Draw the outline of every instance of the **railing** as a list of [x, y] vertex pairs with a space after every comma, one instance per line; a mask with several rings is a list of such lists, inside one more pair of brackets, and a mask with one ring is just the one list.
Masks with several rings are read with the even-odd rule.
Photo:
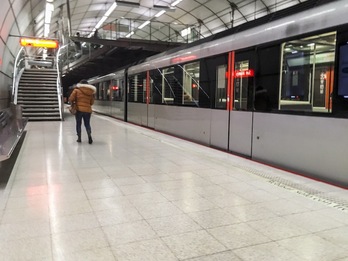
[[83, 43], [70, 41], [70, 42], [59, 49], [57, 53], [57, 65], [56, 65], [60, 70], [60, 72], [62, 72], [64, 67], [64, 71], [69, 69], [71, 64], [82, 59], [88, 59], [91, 57], [92, 53], [99, 50], [95, 44], [91, 43]]
[[13, 76], [12, 93], [12, 102], [17, 105], [18, 87], [20, 77], [24, 70], [25, 66], [25, 50], [22, 46], [18, 53], [15, 60]]
[[203, 36], [199, 33], [200, 29], [195, 26], [191, 25], [167, 23], [156, 21], [149, 21], [129, 19], [123, 18], [125, 19], [118, 19], [112, 22], [104, 24], [100, 27], [97, 32], [84, 31], [80, 31], [79, 34], [82, 37], [94, 37], [111, 40], [116, 40], [121, 38], [138, 39], [155, 41], [159, 41], [183, 43], [189, 43], [203, 38]]
[[63, 112], [64, 108], [63, 103], [64, 105], [63, 99], [63, 95], [61, 81], [61, 69], [60, 61], [61, 51], [65, 49], [70, 45], [68, 44], [65, 45], [60, 47], [57, 52], [56, 59], [57, 78], [57, 89], [59, 108], [60, 113], [60, 117], [63, 121], [64, 119], [64, 114]]

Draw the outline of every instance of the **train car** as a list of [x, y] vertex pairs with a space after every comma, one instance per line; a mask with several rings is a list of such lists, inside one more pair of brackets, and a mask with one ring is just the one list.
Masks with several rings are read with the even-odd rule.
[[346, 159], [348, 150], [348, 32], [348, 1], [332, 1], [298, 13], [214, 40], [176, 51], [154, 56], [137, 65], [129, 67], [126, 74], [127, 90], [125, 96], [127, 110], [124, 119], [133, 123], [246, 157], [317, 179], [348, 188], [348, 163]]
[[122, 70], [102, 76], [95, 77], [88, 80], [88, 83], [94, 85], [97, 90], [95, 96], [95, 102], [93, 106], [93, 110], [100, 113], [108, 115], [121, 120], [126, 120], [126, 104], [125, 99], [126, 95], [125, 80], [126, 82], [125, 76], [126, 70], [122, 68]]

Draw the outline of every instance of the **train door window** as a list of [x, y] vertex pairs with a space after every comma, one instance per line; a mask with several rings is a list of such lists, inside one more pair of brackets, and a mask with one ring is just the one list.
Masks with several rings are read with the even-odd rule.
[[101, 99], [100, 98], [100, 94], [99, 96], [100, 90], [100, 83], [96, 83], [98, 84], [95, 84], [96, 89], [95, 98], [97, 100]]
[[215, 104], [215, 108], [218, 108], [222, 109], [226, 108], [227, 96], [227, 78], [226, 80], [227, 65], [221, 65], [216, 67], [216, 85]]
[[116, 101], [120, 101], [122, 100], [120, 84], [120, 80], [112, 80], [111, 85], [111, 100]]
[[182, 100], [182, 104], [197, 104], [198, 107], [199, 95], [199, 91], [200, 87], [199, 83], [200, 71], [200, 63], [198, 62], [193, 62], [195, 63], [190, 63], [183, 66], [183, 81]]
[[143, 91], [142, 89], [143, 93], [143, 103], [146, 103], [146, 95], [147, 97], [146, 92], [146, 78], [144, 78], [143, 81], [142, 87]]
[[163, 78], [161, 70], [153, 70], [151, 71], [150, 72], [150, 89], [151, 103], [156, 104], [162, 104], [163, 100], [162, 92], [163, 82]]
[[161, 89], [163, 102], [167, 104], [173, 104], [175, 95], [174, 90], [175, 81], [174, 72], [174, 67], [168, 67], [170, 68], [163, 69], [162, 80], [162, 91]]
[[103, 82], [99, 84], [99, 100], [106, 100], [106, 89], [108, 88], [107, 83], [108, 82]]
[[250, 109], [250, 103], [249, 101], [251, 93], [249, 90], [253, 88], [253, 83], [254, 71], [250, 68], [249, 64], [249, 60], [244, 60], [240, 61], [236, 61], [235, 63], [234, 78], [234, 109], [239, 110], [246, 110]]
[[280, 95], [279, 110], [295, 110], [321, 112], [331, 112], [331, 97], [334, 79], [333, 75], [335, 59], [336, 31], [306, 38], [299, 39], [283, 43], [282, 48], [282, 62], [280, 88]]
[[145, 74], [139, 74], [137, 75], [133, 75], [129, 77], [129, 101], [132, 102], [138, 102], [143, 103], [144, 101], [144, 91], [143, 87], [144, 81], [142, 80], [146, 79], [146, 78]]

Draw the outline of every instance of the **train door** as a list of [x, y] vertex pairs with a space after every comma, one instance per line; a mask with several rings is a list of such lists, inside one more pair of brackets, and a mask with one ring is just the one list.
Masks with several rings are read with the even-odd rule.
[[232, 75], [232, 87], [233, 85], [231, 96], [233, 100], [232, 105], [232, 110], [230, 110], [229, 121], [229, 150], [246, 156], [251, 156], [252, 129], [253, 109], [254, 72], [256, 56], [254, 50], [249, 50], [251, 51], [236, 52], [234, 56], [233, 66], [230, 66], [230, 68], [234, 67], [234, 69], [230, 69], [229, 74]]
[[146, 85], [147, 85], [146, 81], [147, 73], [138, 73], [140, 74], [129, 75], [128, 80], [129, 91], [127, 109], [127, 117], [128, 121], [145, 126], [147, 126], [147, 102], [146, 104], [147, 98], [147, 89]]

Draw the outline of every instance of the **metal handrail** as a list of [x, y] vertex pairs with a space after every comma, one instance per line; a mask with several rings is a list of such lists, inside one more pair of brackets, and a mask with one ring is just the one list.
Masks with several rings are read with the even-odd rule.
[[[98, 30], [98, 38], [104, 39], [115, 40], [123, 38], [148, 40], [161, 41], [171, 42], [186, 43], [192, 42], [196, 40], [204, 38], [204, 37], [196, 27], [195, 25], [183, 24], [175, 24], [158, 21], [153, 19], [147, 21], [150, 21], [146, 26], [139, 28], [140, 24], [141, 25], [148, 20], [122, 18], [103, 24]], [[80, 37], [94, 37], [93, 32], [89, 31], [79, 31]], [[191, 29], [191, 33], [184, 36], [181, 35], [181, 31], [187, 29]], [[160, 33], [161, 37], [160, 38], [156, 37], [157, 32], [161, 32], [159, 31], [163, 31]], [[143, 34], [137, 35], [140, 31], [145, 33], [145, 37]]]
[[68, 44], [65, 45], [60, 47], [59, 48], [56, 55], [56, 60], [57, 78], [57, 87], [58, 101], [59, 105], [60, 117], [62, 120], [64, 119], [63, 114], [63, 96], [61, 88], [61, 80], [60, 71], [61, 69], [59, 65], [59, 58], [61, 50], [62, 50], [68, 46], [70, 45]]
[[[14, 104], [17, 104], [18, 85], [19, 82], [18, 77], [19, 79], [18, 75], [23, 72], [23, 70], [18, 70], [19, 65], [26, 59], [24, 58], [19, 59], [22, 53], [25, 50], [24, 47], [21, 47], [16, 57], [14, 65], [13, 79], [12, 90], [12, 99]], [[20, 69], [22, 69], [21, 67]], [[19, 71], [19, 73], [17, 72]]]

